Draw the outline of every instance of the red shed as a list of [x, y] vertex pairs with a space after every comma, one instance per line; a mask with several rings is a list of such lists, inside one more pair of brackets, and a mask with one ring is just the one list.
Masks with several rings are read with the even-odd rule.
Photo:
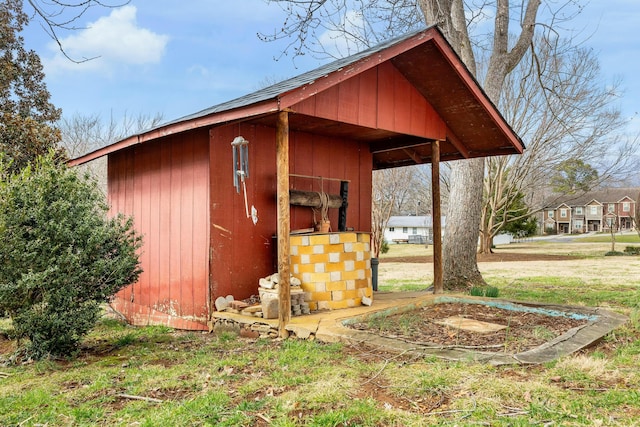
[[[289, 189], [311, 192], [340, 193], [340, 182], [349, 182], [346, 218], [338, 219], [338, 210], [329, 210], [330, 221], [344, 228], [367, 232], [371, 229], [371, 200], [372, 170], [430, 162], [437, 146], [442, 160], [520, 153], [524, 146], [435, 26], [410, 34], [237, 99], [210, 108], [128, 138], [71, 161], [72, 166], [108, 155], [108, 194], [113, 211], [133, 216], [137, 230], [145, 236], [140, 262], [144, 271], [137, 282], [117, 294], [114, 304], [133, 324], [159, 323], [185, 329], [205, 329], [217, 297], [231, 294], [238, 300], [256, 293], [258, 279], [274, 272], [276, 256], [274, 236], [312, 226], [314, 212], [307, 207], [291, 206], [287, 216], [281, 217], [279, 182], [288, 182]], [[238, 193], [234, 187], [233, 142], [239, 136], [246, 140], [249, 162], [246, 181], [246, 202], [241, 180]], [[289, 170], [277, 163], [284, 158], [278, 150], [284, 140]], [[284, 170], [288, 180], [278, 181]]]

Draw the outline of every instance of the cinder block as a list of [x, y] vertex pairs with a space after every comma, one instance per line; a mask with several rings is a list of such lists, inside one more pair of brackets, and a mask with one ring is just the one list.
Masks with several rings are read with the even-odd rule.
[[346, 286], [344, 281], [333, 281], [326, 283], [326, 290], [328, 291], [332, 291], [345, 290]]
[[315, 301], [330, 301], [332, 297], [332, 296], [331, 292], [313, 292], [312, 295], [312, 300]]
[[329, 235], [329, 242], [332, 244], [339, 244], [340, 242], [340, 234], [336, 233], [333, 233]]
[[341, 261], [355, 261], [356, 259], [357, 254], [355, 252], [351, 252], [347, 253], [342, 252], [341, 254], [340, 252], [340, 257]]
[[326, 270], [328, 272], [337, 272], [344, 271], [344, 267], [345, 267], [343, 263], [330, 263], [325, 267], [327, 267]]
[[353, 290], [357, 289], [356, 286], [356, 281], [354, 280], [346, 280], [345, 282], [345, 286], [346, 290]]
[[327, 288], [327, 283], [323, 282], [317, 282], [319, 283], [315, 283], [314, 292], [325, 292], [329, 290], [331, 290]]
[[344, 273], [340, 271], [329, 272], [329, 280], [327, 281], [338, 281], [343, 280], [343, 275]]
[[317, 273], [325, 273], [325, 264], [323, 263], [317, 263], [315, 264], [314, 265], [314, 272]]
[[298, 253], [299, 245], [290, 245], [290, 254], [291, 256], [295, 256], [299, 254]]
[[348, 299], [346, 300], [353, 299], [351, 300], [356, 299], [360, 296], [358, 292], [358, 290], [346, 290], [348, 291], [343, 291], [343, 299]]
[[343, 244], [344, 252], [346, 253], [353, 252], [353, 243], [348, 242]]
[[356, 253], [356, 261], [364, 261], [365, 257], [364, 255], [364, 251], [359, 251], [357, 252]]
[[303, 237], [308, 237], [306, 236], [290, 236], [290, 242], [289, 240], [290, 247], [297, 246], [299, 246], [303, 244]]
[[358, 233], [357, 238], [358, 238], [358, 242], [369, 243], [370, 243], [371, 237], [369, 233]]
[[361, 279], [359, 280], [355, 280], [355, 284], [357, 289], [366, 288], [371, 286], [370, 283], [370, 281], [366, 279]]
[[[317, 310], [329, 310], [333, 307], [330, 306], [330, 301], [318, 301], [317, 304]], [[310, 306], [311, 308], [311, 303]]]
[[328, 263], [329, 258], [329, 254], [328, 253], [325, 253], [321, 254], [314, 254], [310, 255], [310, 262], [314, 264], [321, 263]]
[[303, 264], [310, 264], [311, 262], [311, 255], [309, 254], [304, 254], [300, 256], [300, 263]]
[[353, 299], [346, 299], [348, 307], [352, 307], [359, 306], [359, 301], [357, 301]]
[[340, 301], [328, 301], [327, 304], [330, 308], [331, 309], [340, 309], [349, 308], [348, 303], [346, 300], [342, 300]]
[[312, 246], [313, 250], [313, 254], [321, 254], [325, 253], [325, 245], [314, 245]]
[[330, 243], [330, 234], [322, 234], [320, 235], [314, 235], [308, 236], [309, 238], [309, 244], [312, 245], [326, 245]]
[[343, 243], [350, 243], [357, 242], [357, 237], [356, 233], [340, 233], [340, 242]]
[[296, 274], [303, 274], [303, 281], [307, 281], [308, 280], [304, 280], [304, 273], [313, 273], [315, 272], [315, 268], [314, 264], [303, 264], [297, 265], [296, 263], [296, 266], [298, 270]]
[[349, 272], [349, 271], [353, 271], [356, 269], [356, 265], [355, 261], [345, 261], [344, 264], [344, 271]]
[[344, 291], [332, 291], [331, 294], [331, 300], [334, 301], [340, 301], [344, 299]]
[[341, 261], [340, 256], [341, 254], [336, 252], [332, 252], [330, 253], [329, 254], [329, 262], [332, 263], [337, 263]]

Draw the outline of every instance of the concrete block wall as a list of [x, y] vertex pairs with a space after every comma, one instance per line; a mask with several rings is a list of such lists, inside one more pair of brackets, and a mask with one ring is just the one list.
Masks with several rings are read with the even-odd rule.
[[292, 274], [300, 280], [311, 310], [338, 309], [359, 306], [363, 296], [372, 297], [370, 237], [369, 233], [342, 232], [337, 233], [302, 235], [290, 236], [290, 261]]

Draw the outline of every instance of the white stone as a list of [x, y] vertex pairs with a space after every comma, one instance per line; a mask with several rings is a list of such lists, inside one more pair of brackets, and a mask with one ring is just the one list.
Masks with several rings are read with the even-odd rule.
[[371, 306], [373, 301], [372, 300], [371, 298], [364, 296], [363, 295], [361, 302], [362, 300], [362, 304], [367, 306]]
[[324, 252], [324, 245], [314, 245], [313, 248], [313, 254], [323, 254]]
[[360, 251], [359, 250], [356, 254], [356, 260], [359, 261], [363, 261], [364, 259], [364, 252]]
[[353, 252], [353, 244], [350, 242], [346, 242], [348, 243], [344, 243], [344, 252], [348, 253]]
[[227, 302], [231, 302], [235, 300], [234, 299], [233, 295], [227, 295], [226, 298]]
[[323, 263], [316, 263], [314, 266], [314, 272], [317, 273], [324, 273], [325, 271], [325, 264]]
[[215, 306], [217, 311], [222, 311], [227, 308], [228, 304], [228, 301], [223, 297], [218, 297], [215, 301]]
[[301, 286], [301, 280], [294, 276], [291, 276], [290, 278], [290, 282], [291, 286]]
[[355, 261], [351, 260], [348, 260], [344, 262], [344, 267], [345, 271], [354, 271], [355, 269]]
[[336, 252], [333, 252], [329, 253], [329, 262], [334, 263], [336, 263], [340, 261], [340, 254]]
[[280, 279], [279, 273], [275, 273], [270, 276], [269, 275], [269, 280], [276, 284], [279, 283]]
[[310, 262], [310, 255], [308, 254], [302, 254], [300, 260], [301, 264], [309, 264]]
[[259, 280], [259, 286], [263, 288], [269, 289], [273, 289], [275, 285], [276, 284], [266, 278], [262, 278], [260, 279]]
[[330, 234], [330, 244], [339, 244], [340, 242], [340, 235], [338, 234]]

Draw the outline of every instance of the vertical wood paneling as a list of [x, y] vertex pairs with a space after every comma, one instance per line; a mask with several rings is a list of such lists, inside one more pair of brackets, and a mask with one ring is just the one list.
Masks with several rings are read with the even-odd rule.
[[378, 127], [377, 116], [378, 118], [377, 105], [378, 92], [377, 87], [378, 74], [377, 67], [367, 71], [359, 76], [359, 94], [358, 98], [359, 102], [358, 113], [358, 120], [357, 124], [367, 127], [374, 128]]
[[180, 284], [179, 315], [183, 316], [194, 313], [193, 288], [193, 237], [195, 232], [193, 224], [194, 194], [194, 189], [193, 168], [187, 165], [194, 165], [193, 148], [193, 132], [184, 136], [181, 146], [182, 163], [181, 184], [180, 194], [181, 198], [180, 207], [180, 246], [181, 250], [180, 257]]
[[316, 95], [315, 106], [316, 113], [319, 117], [323, 117], [332, 120], [336, 120], [338, 116], [338, 105], [337, 101], [339, 93], [339, 86], [335, 86], [327, 89], [321, 92]]
[[337, 100], [338, 106], [338, 120], [348, 123], [358, 123], [359, 111], [359, 95], [360, 91], [359, 76], [356, 76], [343, 82], [338, 87], [338, 96]]
[[394, 80], [395, 70], [389, 63], [382, 63], [378, 68], [378, 81], [377, 118], [378, 128], [393, 130], [394, 128], [395, 107], [394, 102]]
[[403, 133], [411, 133], [411, 112], [413, 105], [411, 105], [412, 93], [416, 93], [414, 87], [393, 67], [393, 102], [389, 103], [393, 106], [394, 119], [393, 126], [393, 130]]
[[[133, 303], [131, 318], [144, 322], [146, 318], [144, 313], [153, 313], [153, 320], [158, 321], [158, 313], [166, 315], [166, 323], [176, 316], [195, 317], [207, 321], [206, 291], [207, 287], [208, 212], [206, 207], [208, 192], [208, 140], [204, 131], [195, 131], [185, 143], [177, 137], [160, 140], [156, 144], [140, 145], [109, 156], [109, 168], [110, 192], [115, 202], [113, 211], [134, 216], [136, 230], [144, 236], [140, 258], [143, 271], [137, 283], [119, 293], [119, 297], [128, 304]], [[194, 156], [197, 149], [199, 156]]]

